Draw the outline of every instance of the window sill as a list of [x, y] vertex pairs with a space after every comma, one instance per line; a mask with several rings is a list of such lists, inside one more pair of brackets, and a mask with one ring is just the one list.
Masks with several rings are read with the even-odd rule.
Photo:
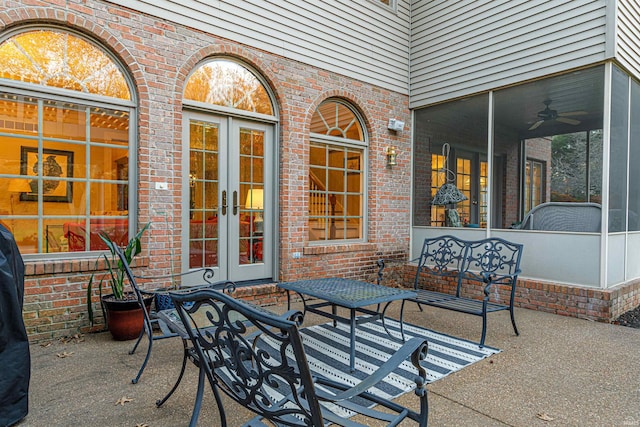
[[[25, 277], [50, 274], [71, 273], [84, 273], [105, 270], [106, 266], [104, 259], [96, 263], [96, 258], [81, 258], [76, 259], [57, 259], [41, 260], [43, 259], [28, 261], [27, 259], [24, 263], [25, 267]], [[137, 256], [133, 262], [133, 267], [141, 267], [149, 265], [149, 256]]]
[[329, 245], [315, 246], [307, 246], [303, 248], [303, 255], [313, 255], [332, 254], [339, 253], [354, 252], [371, 251], [376, 249], [376, 245], [372, 243], [364, 243], [361, 242], [357, 243], [349, 243]]

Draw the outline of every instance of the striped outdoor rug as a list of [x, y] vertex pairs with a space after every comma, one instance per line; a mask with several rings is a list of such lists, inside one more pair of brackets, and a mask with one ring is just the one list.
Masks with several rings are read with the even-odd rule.
[[[399, 341], [391, 340], [379, 321], [358, 325], [356, 329], [356, 349], [355, 372], [349, 374], [349, 325], [338, 323], [337, 327], [333, 327], [331, 322], [301, 329], [301, 333], [308, 361], [312, 372], [343, 383], [354, 385], [370, 374], [393, 354], [403, 344]], [[416, 337], [428, 339], [428, 357], [422, 363], [428, 374], [428, 382], [435, 381], [500, 351], [491, 347], [480, 348], [478, 344], [405, 323], [404, 331], [406, 339]], [[392, 399], [415, 388], [414, 378], [418, 372], [408, 359], [373, 390], [370, 391], [386, 398]], [[386, 318], [385, 323], [393, 336], [400, 338], [399, 322]]]

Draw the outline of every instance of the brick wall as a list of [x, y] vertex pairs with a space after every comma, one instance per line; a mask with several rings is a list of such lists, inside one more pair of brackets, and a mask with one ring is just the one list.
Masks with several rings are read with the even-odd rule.
[[[275, 216], [279, 221], [278, 277], [281, 281], [320, 276], [364, 277], [373, 271], [370, 267], [379, 256], [397, 256], [408, 252], [410, 225], [410, 131], [412, 126], [407, 96], [320, 69], [190, 28], [184, 27], [101, 1], [94, 0], [44, 1], [5, 1], [0, 2], [0, 32], [38, 23], [56, 25], [83, 33], [114, 54], [132, 78], [138, 102], [138, 216], [141, 225], [151, 220], [153, 226], [143, 238], [144, 259], [138, 263], [139, 274], [150, 275], [170, 274], [180, 267], [181, 233], [181, 203], [184, 192], [182, 188], [182, 93], [188, 76], [201, 60], [218, 55], [226, 55], [244, 62], [262, 74], [274, 93], [280, 119], [277, 139], [279, 158], [279, 211]], [[320, 247], [309, 245], [307, 224], [309, 139], [308, 132], [311, 116], [318, 105], [329, 97], [338, 97], [353, 103], [364, 119], [369, 144], [368, 159], [367, 243]], [[86, 315], [86, 282], [94, 268], [95, 257], [80, 260], [27, 261], [25, 318], [31, 340], [47, 339], [90, 330]], [[385, 152], [388, 145], [397, 146], [397, 166], [387, 169]], [[391, 132], [386, 127], [391, 116], [407, 123], [403, 132]], [[155, 190], [155, 182], [168, 182], [170, 191]], [[302, 253], [302, 258], [294, 258], [293, 253]], [[157, 289], [161, 283], [147, 284]]]
[[[624, 313], [640, 305], [640, 280], [622, 285], [609, 289], [594, 289], [519, 278], [516, 289], [515, 306], [533, 310], [603, 322], [611, 322]], [[448, 293], [455, 293], [457, 282], [450, 278], [434, 278], [422, 272], [420, 282], [425, 289]], [[462, 296], [479, 299], [483, 297], [482, 286], [474, 283], [470, 287], [468, 283], [462, 287]], [[509, 297], [510, 288], [501, 285], [492, 295], [492, 300], [504, 303]], [[415, 267], [406, 264], [404, 268], [404, 283], [412, 286], [415, 278]]]

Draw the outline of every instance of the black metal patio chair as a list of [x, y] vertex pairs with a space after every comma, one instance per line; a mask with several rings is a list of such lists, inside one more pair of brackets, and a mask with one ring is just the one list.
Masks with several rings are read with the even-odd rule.
[[[149, 361], [154, 341], [178, 336], [178, 334], [170, 329], [165, 321], [158, 317], [155, 311], [149, 311], [145, 310], [144, 296], [153, 293], [141, 290], [137, 283], [138, 276], [134, 275], [127, 261], [121, 248], [116, 245], [115, 251], [120, 261], [123, 265], [129, 282], [133, 290], [139, 305], [143, 308], [143, 328], [133, 347], [128, 354], [134, 354], [139, 344], [145, 336], [149, 339], [145, 358], [136, 376], [132, 379], [132, 383], [136, 384], [140, 378]], [[189, 354], [188, 344], [183, 338], [183, 345], [184, 349], [183, 354], [182, 368], [176, 382], [166, 396], [156, 402], [156, 406], [161, 406], [173, 393], [177, 388], [180, 383], [185, 371], [187, 361]], [[188, 289], [205, 288], [211, 287], [215, 289], [222, 289], [228, 282], [217, 283], [211, 282], [214, 275], [213, 269], [206, 268], [197, 271], [202, 271], [204, 284], [188, 288]], [[194, 270], [190, 272], [172, 275], [152, 277], [155, 279], [160, 278], [170, 278], [194, 273]], [[160, 334], [154, 334], [154, 327], [160, 329]]]
[[[313, 375], [308, 364], [299, 330], [303, 314], [297, 311], [278, 316], [264, 309], [236, 299], [229, 295], [209, 289], [201, 289], [187, 293], [170, 293], [183, 325], [190, 325], [186, 329], [194, 351], [193, 360], [200, 369], [198, 391], [190, 426], [196, 425], [204, 387], [204, 377], [208, 380], [218, 406], [222, 426], [227, 427], [227, 420], [221, 397], [220, 390], [239, 404], [258, 415], [244, 426], [310, 426], [319, 427], [331, 424], [353, 427], [369, 425], [373, 421], [394, 427], [403, 420], [410, 419], [422, 426], [427, 426], [428, 412], [426, 381], [426, 370], [418, 363], [426, 357], [427, 341], [415, 338], [408, 341], [374, 373], [354, 386], [344, 384]], [[416, 412], [368, 391], [373, 386], [378, 383], [409, 357], [416, 368], [416, 394], [419, 398], [420, 411]], [[362, 424], [340, 414], [335, 405], [351, 414], [363, 416], [369, 420]], [[383, 410], [372, 407], [378, 404]]]

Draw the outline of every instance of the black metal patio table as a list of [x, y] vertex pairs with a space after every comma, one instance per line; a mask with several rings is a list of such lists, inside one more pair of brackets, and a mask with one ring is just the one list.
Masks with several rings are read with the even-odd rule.
[[[304, 304], [304, 311], [314, 313], [332, 319], [334, 326], [339, 322], [350, 324], [350, 370], [354, 372], [355, 360], [355, 333], [357, 325], [381, 319], [383, 327], [389, 336], [393, 338], [386, 326], [384, 320], [386, 311], [391, 302], [416, 297], [416, 291], [388, 287], [351, 279], [339, 278], [322, 278], [279, 283], [278, 287], [287, 290], [288, 310], [291, 304], [290, 291], [299, 294]], [[343, 317], [337, 314], [337, 307], [342, 307], [349, 310], [349, 318]], [[316, 298], [323, 301], [309, 304], [305, 296]], [[404, 341], [403, 320], [401, 315], [400, 324], [402, 341]], [[331, 306], [331, 313], [320, 308]], [[365, 307], [377, 305], [375, 310]], [[386, 303], [381, 312], [380, 308], [382, 303]], [[358, 312], [367, 316], [357, 317]]]

